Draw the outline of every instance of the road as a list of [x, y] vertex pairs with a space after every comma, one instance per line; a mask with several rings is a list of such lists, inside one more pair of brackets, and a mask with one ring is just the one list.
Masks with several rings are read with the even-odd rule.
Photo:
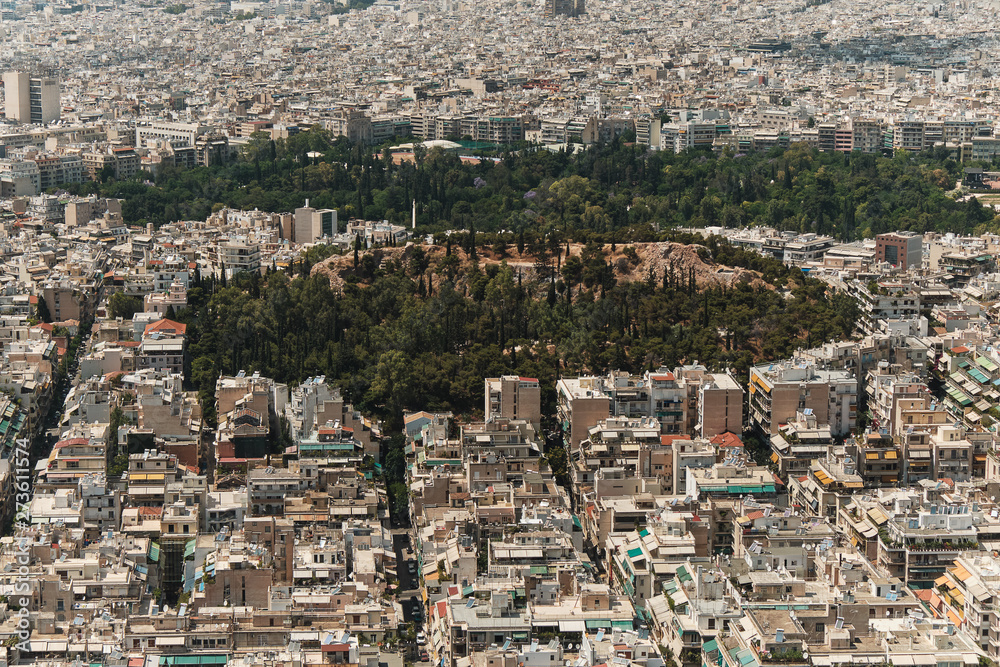
[[[413, 623], [415, 633], [425, 631], [425, 611], [422, 600], [422, 594], [420, 589], [419, 566], [412, 546], [410, 532], [406, 529], [392, 529], [393, 548], [396, 556], [398, 585], [397, 593], [403, 612], [405, 623]], [[418, 646], [414, 643], [409, 646], [412, 658], [416, 661], [420, 650], [430, 648], [426, 646]]]

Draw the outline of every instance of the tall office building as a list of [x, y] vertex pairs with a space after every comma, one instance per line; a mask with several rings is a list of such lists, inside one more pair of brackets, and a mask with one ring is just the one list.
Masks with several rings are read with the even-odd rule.
[[326, 209], [318, 210], [309, 206], [307, 199], [304, 207], [296, 209], [294, 213], [293, 232], [292, 241], [296, 243], [311, 243], [323, 238], [334, 237], [337, 233], [337, 211], [333, 209]]
[[53, 77], [35, 77], [23, 72], [4, 72], [3, 79], [5, 94], [5, 117], [25, 123], [47, 124], [60, 118], [59, 81]]
[[585, 5], [585, 0], [546, 0], [545, 5], [545, 15], [550, 18], [557, 15], [574, 16], [580, 16], [586, 12]]

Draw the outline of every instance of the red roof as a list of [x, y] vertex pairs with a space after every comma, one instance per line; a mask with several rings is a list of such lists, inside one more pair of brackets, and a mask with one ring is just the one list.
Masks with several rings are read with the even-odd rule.
[[533, 382], [537, 383], [538, 379], [536, 378], [524, 377], [519, 377], [519, 381], [524, 382]]
[[144, 331], [144, 335], [158, 331], [168, 331], [175, 332], [182, 335], [186, 334], [186, 324], [163, 318], [147, 325]]
[[965, 346], [959, 346], [951, 349], [951, 351], [957, 354], [962, 354], [970, 352], [969, 348]]
[[29, 303], [32, 304], [37, 304], [38, 302], [38, 297], [34, 295], [30, 295], [29, 298]]
[[763, 511], [759, 510], [755, 510], [747, 513], [746, 515], [749, 519], [754, 520], [764, 518], [765, 515]]
[[325, 644], [321, 645], [321, 650], [324, 652], [348, 652], [350, 649], [350, 644], [339, 644]]
[[710, 442], [721, 447], [739, 447], [743, 446], [742, 440], [735, 434], [726, 430], [726, 432], [722, 433], [711, 438]]
[[681, 439], [687, 439], [687, 436], [685, 436], [674, 434], [669, 435], [661, 435], [660, 437], [662, 445], [671, 445], [674, 440]]
[[654, 381], [675, 381], [675, 376], [671, 373], [664, 374], [660, 374], [650, 375], [650, 379]]
[[447, 601], [443, 600], [437, 603], [437, 612], [439, 618], [445, 618], [447, 611]]
[[69, 439], [63, 440], [56, 443], [55, 448], [60, 448], [65, 447], [71, 445], [84, 445], [89, 443], [89, 440], [86, 438], [71, 438]]

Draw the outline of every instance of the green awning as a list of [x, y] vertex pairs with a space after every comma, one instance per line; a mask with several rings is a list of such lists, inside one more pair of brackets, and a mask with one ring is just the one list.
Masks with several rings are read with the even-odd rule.
[[472, 595], [474, 592], [474, 587], [472, 586], [467, 586], [463, 588], [462, 597], [466, 597]]
[[573, 522], [575, 527], [582, 529], [582, 525], [580, 520], [578, 516], [574, 514], [575, 515], [572, 515]]
[[599, 628], [611, 629], [612, 625], [610, 619], [598, 619], [596, 620], [586, 620], [585, 623], [587, 629], [601, 629]]
[[548, 572], [548, 566], [530, 566], [530, 574], [534, 575], [547, 574]]
[[462, 463], [462, 460], [446, 459], [426, 459], [425, 464], [430, 467], [438, 466], [443, 465], [447, 465], [455, 467], [460, 467]]
[[676, 577], [681, 583], [685, 583], [694, 579], [683, 565], [677, 568], [676, 573]]
[[644, 528], [639, 533], [640, 537], [645, 537], [649, 535], [649, 531], [648, 530]]
[[151, 545], [149, 555], [151, 562], [158, 562], [160, 557], [160, 547], [157, 543], [153, 542]]
[[984, 369], [989, 372], [993, 372], [997, 371], [999, 367], [996, 363], [989, 359], [981, 355], [977, 356], [975, 360], [978, 365]]
[[643, 555], [642, 549], [638, 547], [628, 550], [627, 554], [628, 554], [629, 558], [633, 558], [638, 557]]
[[633, 627], [633, 621], [629, 621], [613, 620], [612, 623], [612, 628], [627, 629], [631, 630]]
[[981, 371], [975, 368], [971, 368], [966, 372], [971, 376], [978, 382], [981, 384], [985, 384], [989, 382], [989, 378]]
[[228, 655], [224, 654], [213, 654], [209, 655], [196, 655], [160, 656], [159, 666], [197, 666], [226, 665], [229, 660]]
[[776, 490], [774, 485], [765, 485], [763, 488], [763, 492], [766, 493], [775, 493]]
[[718, 650], [717, 640], [713, 639], [703, 644], [703, 651], [707, 653]]
[[196, 545], [196, 540], [192, 539], [187, 542], [185, 546], [184, 554], [184, 558], [193, 557], [195, 553]]

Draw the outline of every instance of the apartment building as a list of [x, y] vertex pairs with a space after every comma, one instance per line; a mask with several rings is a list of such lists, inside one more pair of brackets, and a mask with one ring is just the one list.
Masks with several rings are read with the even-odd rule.
[[750, 425], [762, 434], [769, 436], [779, 432], [780, 426], [794, 419], [797, 412], [810, 410], [820, 424], [828, 424], [833, 435], [842, 435], [852, 430], [856, 419], [858, 385], [855, 374], [846, 370], [826, 370], [811, 362], [793, 359], [751, 367], [749, 385], [749, 415]]
[[541, 409], [540, 386], [537, 378], [532, 378], [513, 376], [503, 376], [499, 378], [486, 378], [485, 383], [485, 408], [484, 412], [486, 421], [499, 418], [508, 419], [522, 419], [536, 425], [540, 423], [541, 417]]

